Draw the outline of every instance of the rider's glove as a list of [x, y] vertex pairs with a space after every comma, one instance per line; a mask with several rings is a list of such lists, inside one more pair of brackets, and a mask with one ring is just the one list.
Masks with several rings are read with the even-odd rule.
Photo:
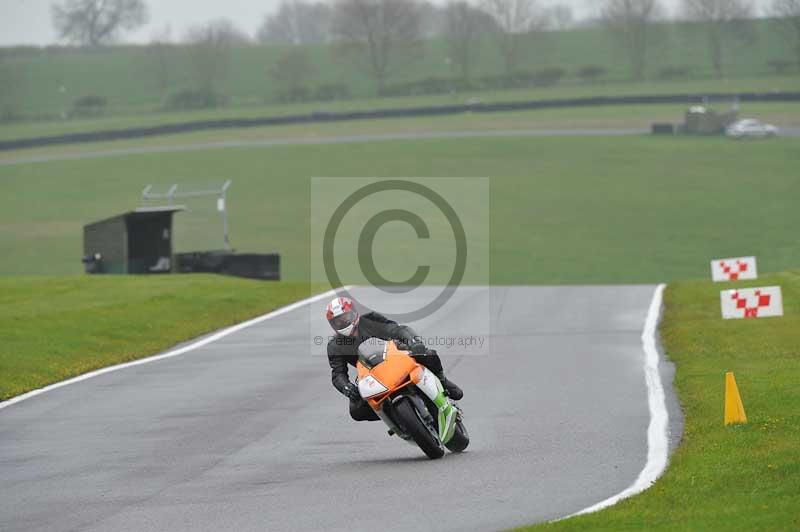
[[361, 396], [357, 386], [352, 383], [348, 383], [342, 388], [341, 392], [346, 396], [351, 399], [361, 399]]
[[412, 354], [417, 355], [424, 355], [427, 353], [427, 349], [425, 345], [422, 341], [422, 339], [417, 337], [409, 344], [409, 348]]

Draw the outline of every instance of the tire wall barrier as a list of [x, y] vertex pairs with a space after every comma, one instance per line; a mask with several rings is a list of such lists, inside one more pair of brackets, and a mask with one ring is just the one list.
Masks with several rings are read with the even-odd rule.
[[800, 92], [771, 92], [730, 94], [720, 93], [665, 95], [617, 96], [490, 103], [486, 104], [481, 103], [437, 106], [381, 109], [358, 111], [332, 112], [315, 111], [309, 114], [245, 119], [225, 119], [166, 124], [148, 127], [109, 130], [0, 141], [0, 151], [75, 143], [97, 142], [148, 137], [162, 135], [220, 129], [242, 128], [388, 118], [451, 115], [471, 112], [476, 113], [487, 113], [559, 108], [622, 105], [679, 104], [689, 105], [702, 103], [707, 98], [712, 100], [737, 98], [741, 102], [800, 102]]

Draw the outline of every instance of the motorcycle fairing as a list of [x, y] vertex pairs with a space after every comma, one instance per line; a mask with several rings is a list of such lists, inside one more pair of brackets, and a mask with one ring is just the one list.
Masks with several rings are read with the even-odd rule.
[[447, 443], [452, 437], [455, 429], [457, 410], [448, 399], [445, 395], [443, 386], [438, 378], [427, 368], [420, 366], [412, 375], [412, 379], [415, 383], [417, 388], [421, 391], [431, 400], [438, 410], [438, 420], [439, 436], [442, 443]]
[[389, 390], [387, 387], [372, 375], [367, 375], [357, 381], [360, 395], [365, 399], [383, 394]]
[[[405, 439], [408, 439], [391, 419], [391, 411], [384, 411], [385, 400], [402, 389], [412, 385], [418, 389], [416, 395], [412, 390], [407, 397], [415, 402], [420, 413], [427, 412], [437, 417], [438, 425], [438, 437], [443, 444], [447, 444], [454, 436], [459, 410], [444, 393], [444, 388], [441, 382], [432, 372], [416, 361], [405, 351], [398, 349], [395, 343], [380, 340], [369, 346], [359, 347], [359, 361], [357, 365], [359, 392], [375, 411], [393, 431]], [[420, 397], [425, 396], [431, 405], [430, 410]], [[394, 395], [396, 401], [401, 398]], [[385, 406], [390, 410], [392, 405]]]

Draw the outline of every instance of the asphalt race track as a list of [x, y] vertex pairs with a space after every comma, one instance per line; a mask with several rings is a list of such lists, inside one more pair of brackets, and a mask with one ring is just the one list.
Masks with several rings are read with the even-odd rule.
[[128, 155], [181, 152], [203, 151], [214, 149], [265, 147], [301, 145], [318, 145], [407, 140], [421, 140], [474, 138], [535, 137], [564, 136], [621, 136], [645, 134], [648, 130], [631, 128], [596, 128], [592, 129], [580, 128], [561, 129], [521, 130], [489, 130], [391, 133], [379, 134], [321, 136], [287, 138], [268, 138], [264, 139], [200, 142], [181, 144], [120, 148], [109, 148], [98, 151], [89, 151], [72, 153], [66, 152], [51, 154], [14, 157], [0, 161], [0, 166], [71, 160], [77, 160]]
[[[491, 334], [489, 354], [478, 355], [450, 350], [444, 356], [449, 375], [465, 389], [463, 404], [472, 441], [468, 452], [431, 462], [416, 448], [387, 435], [383, 423], [351, 422], [344, 399], [333, 389], [323, 347], [314, 355], [310, 334], [329, 335], [320, 302], [275, 317], [178, 356], [109, 373], [45, 393], [0, 410], [0, 531], [80, 530], [151, 531], [290, 530], [492, 530], [566, 516], [616, 494], [633, 483], [646, 462], [649, 415], [640, 336], [655, 288], [651, 286], [609, 287], [504, 287], [459, 289], [445, 311], [419, 328], [425, 335]], [[389, 299], [423, 297], [425, 290], [391, 296], [372, 289], [356, 289], [353, 294]], [[486, 324], [487, 304], [493, 319]]]
[[[182, 144], [119, 148], [108, 148], [98, 151], [28, 155], [15, 156], [7, 159], [0, 159], [0, 166], [89, 159], [144, 154], [202, 151], [216, 149], [266, 147], [301, 145], [316, 145], [425, 139], [430, 140], [441, 139], [482, 138], [576, 136], [602, 136], [606, 137], [644, 135], [649, 133], [649, 129], [635, 128], [566, 128], [564, 129], [451, 131], [326, 136], [306, 138], [285, 138], [204, 142]], [[781, 137], [800, 137], [800, 127], [781, 127]]]

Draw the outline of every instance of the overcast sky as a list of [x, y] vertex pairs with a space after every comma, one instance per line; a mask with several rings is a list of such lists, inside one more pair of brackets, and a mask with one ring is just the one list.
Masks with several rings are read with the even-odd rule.
[[[275, 9], [281, 0], [146, 0], [150, 10], [150, 22], [145, 27], [124, 37], [125, 41], [138, 42], [147, 42], [157, 32], [169, 26], [173, 38], [180, 38], [188, 27], [219, 17], [227, 17], [248, 33], [254, 35], [265, 14]], [[53, 0], [0, 0], [0, 45], [29, 44], [41, 45], [55, 43], [56, 36], [51, 24], [50, 6], [57, 2]], [[541, 5], [566, 4], [574, 8], [576, 16], [593, 15], [599, 3], [595, 0], [539, 0]], [[672, 10], [681, 0], [661, 0]], [[753, 0], [756, 5], [766, 5], [769, 0]], [[447, 0], [435, 0], [435, 3], [443, 3]]]

